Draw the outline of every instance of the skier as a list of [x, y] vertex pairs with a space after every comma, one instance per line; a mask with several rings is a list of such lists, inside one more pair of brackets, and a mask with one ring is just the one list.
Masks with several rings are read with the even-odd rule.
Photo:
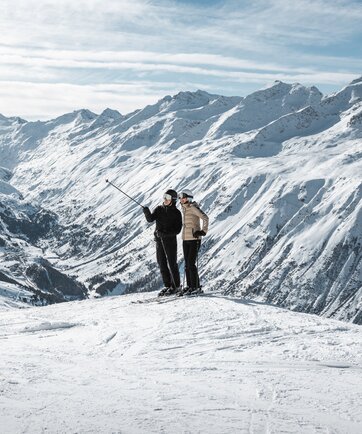
[[[202, 292], [199, 279], [198, 270], [196, 265], [198, 253], [201, 243], [201, 237], [206, 235], [208, 230], [209, 218], [200, 208], [198, 204], [193, 199], [193, 194], [190, 190], [186, 189], [181, 192], [179, 198], [182, 206], [183, 216], [183, 229], [182, 233], [184, 258], [185, 264], [185, 271], [187, 283], [187, 287], [183, 289], [179, 295], [187, 295]], [[202, 230], [200, 226], [200, 220], [202, 220]]]
[[156, 244], [156, 256], [164, 285], [164, 288], [157, 294], [160, 296], [175, 294], [180, 290], [180, 276], [177, 261], [177, 242], [176, 235], [181, 232], [182, 224], [182, 217], [181, 212], [176, 208], [177, 196], [177, 192], [169, 188], [163, 196], [163, 204], [156, 207], [152, 214], [148, 207], [144, 207], [143, 211], [148, 222], [156, 221], [156, 228], [154, 233]]

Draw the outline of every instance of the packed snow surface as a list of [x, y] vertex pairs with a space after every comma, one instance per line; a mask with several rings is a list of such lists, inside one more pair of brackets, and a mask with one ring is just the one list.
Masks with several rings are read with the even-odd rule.
[[162, 302], [136, 303], [151, 298], [156, 294], [134, 294], [23, 309], [2, 309], [0, 320], [0, 417], [2, 434], [27, 433], [327, 433], [361, 434], [362, 430], [362, 327], [312, 315], [292, 312], [275, 306], [222, 295], [214, 292], [195, 298], [163, 298]]

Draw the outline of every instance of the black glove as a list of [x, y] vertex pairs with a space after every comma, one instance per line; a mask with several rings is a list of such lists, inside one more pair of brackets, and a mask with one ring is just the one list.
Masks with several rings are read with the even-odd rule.
[[194, 232], [193, 235], [196, 238], [203, 236], [207, 235], [206, 234], [203, 230], [198, 230]]
[[147, 207], [143, 207], [143, 213], [144, 213], [146, 217], [150, 215], [151, 213], [149, 208]]

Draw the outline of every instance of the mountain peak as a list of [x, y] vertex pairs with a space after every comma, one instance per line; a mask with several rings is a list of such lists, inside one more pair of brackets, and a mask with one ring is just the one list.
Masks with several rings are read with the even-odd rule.
[[272, 84], [249, 95], [245, 98], [245, 102], [249, 104], [257, 104], [269, 102], [274, 105], [278, 99], [283, 105], [287, 105], [292, 110], [296, 110], [306, 106], [307, 105], [313, 105], [320, 102], [323, 95], [315, 86], [309, 88], [304, 86], [299, 83], [288, 84], [276, 79]]
[[57, 124], [66, 124], [74, 121], [87, 122], [92, 121], [97, 118], [96, 114], [87, 109], [79, 109], [81, 110], [76, 110], [72, 112], [67, 113], [49, 121], [49, 122]]
[[215, 95], [212, 95], [205, 91], [199, 89], [196, 91], [180, 91], [178, 94], [174, 95], [175, 100], [176, 99], [190, 98], [200, 98], [198, 97], [209, 98]]
[[207, 105], [210, 101], [218, 98], [220, 96], [209, 94], [207, 91], [198, 90], [194, 92], [190, 91], [181, 91], [172, 97], [168, 95], [159, 101], [160, 111], [173, 111], [198, 108]]
[[361, 77], [355, 79], [350, 82], [350, 85], [358, 84], [362, 83], [362, 76], [359, 76]]
[[271, 84], [264, 87], [246, 96], [245, 99], [247, 101], [253, 100], [258, 101], [264, 101], [281, 97], [289, 93], [293, 85], [284, 83], [278, 80], [276, 80]]
[[27, 121], [21, 118], [16, 116], [14, 117], [7, 117], [1, 114], [0, 115], [0, 124], [5, 125], [10, 125], [15, 123], [22, 124], [27, 123]]
[[98, 116], [97, 116], [91, 124], [91, 127], [104, 126], [108, 126], [124, 119], [124, 116], [116, 110], [113, 110], [109, 108], [107, 108]]
[[96, 118], [97, 116], [98, 115], [94, 113], [87, 109], [81, 109], [73, 112], [77, 117], [87, 121], [88, 120], [92, 120]]
[[107, 108], [98, 116], [102, 117], [111, 118], [117, 120], [115, 119], [119, 119], [123, 117], [121, 113], [119, 111], [108, 108]]
[[289, 90], [293, 85], [293, 84], [282, 82], [284, 81], [278, 80], [273, 80], [275, 81], [270, 84], [268, 84], [263, 88], [259, 90], [263, 91], [262, 90], [272, 89], [285, 90]]

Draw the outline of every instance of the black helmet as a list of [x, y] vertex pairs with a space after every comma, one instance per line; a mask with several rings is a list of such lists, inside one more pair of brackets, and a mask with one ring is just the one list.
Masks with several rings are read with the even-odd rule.
[[165, 195], [169, 195], [171, 196], [171, 200], [176, 202], [177, 200], [177, 193], [176, 191], [172, 189], [168, 189], [165, 193]]

